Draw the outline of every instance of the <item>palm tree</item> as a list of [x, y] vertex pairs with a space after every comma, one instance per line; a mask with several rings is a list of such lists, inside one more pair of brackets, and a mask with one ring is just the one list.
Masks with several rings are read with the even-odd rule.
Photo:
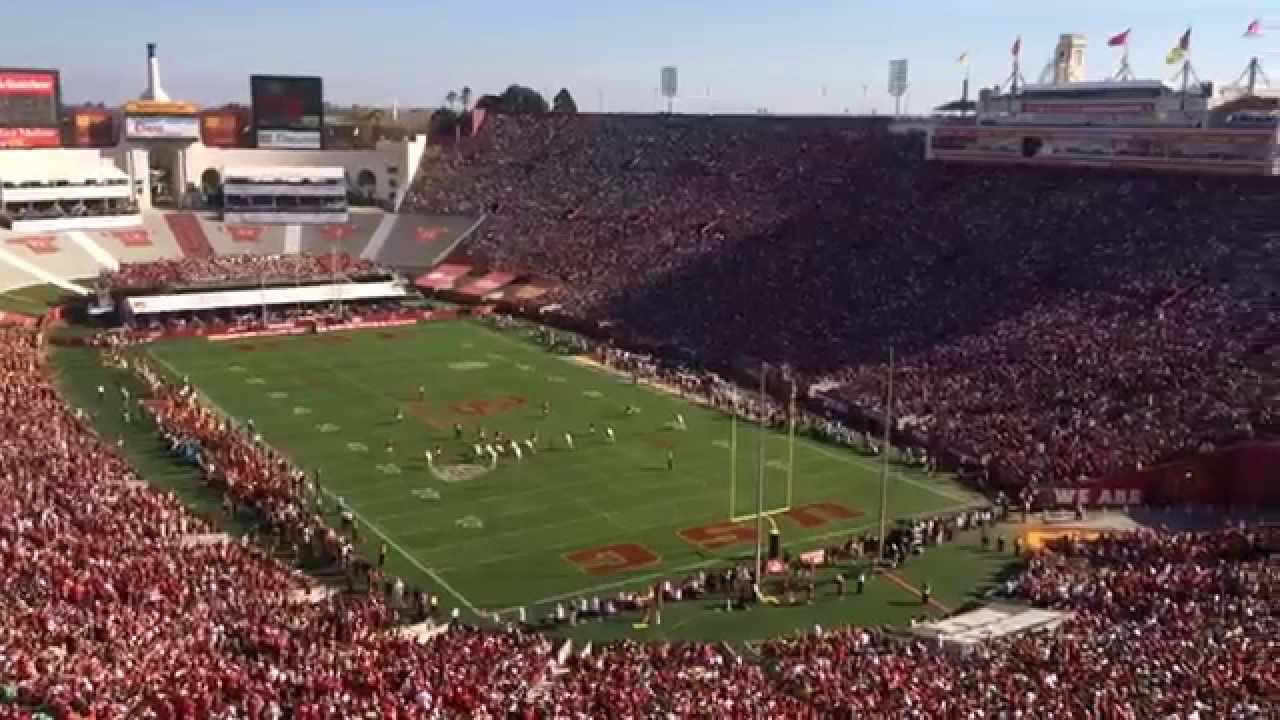
[[459, 96], [457, 92], [450, 90], [446, 97], [446, 103], [449, 108], [452, 109], [459, 99]]
[[462, 106], [462, 111], [465, 112], [469, 109], [472, 96], [472, 89], [468, 86], [464, 86], [461, 91], [460, 99]]

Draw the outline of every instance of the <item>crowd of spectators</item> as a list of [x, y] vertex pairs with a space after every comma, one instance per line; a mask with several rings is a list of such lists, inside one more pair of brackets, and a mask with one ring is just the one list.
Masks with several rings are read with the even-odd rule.
[[368, 260], [353, 258], [344, 253], [336, 255], [336, 261], [328, 254], [309, 255], [297, 254], [246, 254], [199, 257], [188, 256], [135, 263], [122, 263], [118, 269], [102, 272], [98, 280], [99, 289], [110, 291], [124, 290], [141, 291], [222, 285], [251, 285], [330, 281], [337, 272], [347, 277], [356, 276], [389, 275], [390, 271]]
[[[60, 400], [49, 380], [36, 330], [0, 327], [0, 425], [0, 565], [0, 718], [32, 718], [37, 710], [52, 718], [191, 720], [203, 719], [507, 717], [546, 672], [552, 643], [541, 636], [519, 633], [480, 633], [458, 625], [424, 643], [395, 633], [396, 611], [377, 593], [345, 593], [314, 601], [298, 601], [311, 588], [298, 574], [259, 547], [245, 542], [191, 542], [214, 529], [185, 511], [172, 495], [151, 490], [132, 473], [115, 449], [89, 432], [86, 417]], [[281, 527], [301, 527], [305, 520], [281, 485], [294, 477], [277, 471], [258, 450], [167, 390], [156, 398], [164, 435], [174, 444], [196, 442], [212, 482], [221, 477], [229, 496]], [[103, 405], [118, 402], [104, 393]]]
[[957, 167], [926, 163], [922, 140], [858, 120], [581, 116], [495, 117], [476, 138], [423, 165], [409, 204], [435, 212], [489, 214], [486, 230], [469, 241], [467, 253], [478, 265], [560, 279], [562, 285], [545, 298], [567, 316], [599, 323], [621, 341], [673, 348], [714, 368], [755, 358], [789, 364], [806, 383], [822, 383], [864, 416], [882, 416], [889, 347], [897, 352], [894, 413], [917, 445], [986, 467], [1009, 485], [1073, 483], [1273, 430], [1280, 421], [1274, 365], [1280, 333], [1280, 248], [1271, 231], [1276, 219], [1269, 191], [1259, 179], [1176, 177], [1091, 170]]
[[131, 199], [80, 199], [76, 200], [21, 203], [7, 203], [0, 211], [0, 223], [7, 226], [14, 222], [38, 220], [125, 215], [138, 214], [139, 206]]
[[1010, 594], [1039, 605], [1070, 610], [1074, 617], [1057, 630], [989, 643], [962, 658], [908, 639], [860, 628], [818, 632], [765, 644], [762, 663], [714, 643], [611, 644], [560, 658], [551, 638], [521, 630], [478, 630], [456, 623], [425, 641], [396, 632], [404, 610], [381, 593], [360, 589], [314, 598], [305, 595], [311, 584], [265, 547], [242, 541], [194, 542], [214, 529], [182, 508], [174, 497], [141, 484], [114, 449], [91, 434], [84, 414], [142, 405], [157, 419], [159, 439], [200, 466], [205, 480], [225, 494], [231, 511], [266, 521], [259, 537], [295, 544], [312, 541], [296, 555], [325, 561], [343, 556], [347, 537], [321, 525], [310, 480], [262, 445], [252, 427], [236, 427], [201, 407], [190, 386], [168, 382], [141, 365], [152, 393], [142, 398], [100, 393], [99, 407], [75, 411], [59, 398], [49, 379], [36, 329], [0, 328], [0, 424], [0, 618], [0, 717], [216, 719], [677, 717], [685, 718], [996, 717], [1274, 717], [1280, 692], [1274, 638], [1279, 635], [1280, 568], [1265, 553], [1280, 541], [1277, 530], [1196, 534], [1141, 533], [1054, 545], [1008, 585]]

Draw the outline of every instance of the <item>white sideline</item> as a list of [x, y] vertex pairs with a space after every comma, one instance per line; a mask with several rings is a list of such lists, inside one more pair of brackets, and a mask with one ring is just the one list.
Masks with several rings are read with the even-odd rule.
[[284, 248], [283, 252], [286, 254], [299, 254], [301, 250], [301, 226], [297, 224], [290, 224], [285, 226]]
[[85, 296], [90, 295], [90, 290], [80, 285], [58, 277], [47, 271], [4, 249], [0, 249], [0, 260], [5, 262], [45, 282]]
[[84, 231], [71, 231], [66, 233], [67, 237], [80, 247], [99, 264], [111, 270], [118, 270], [120, 265], [118, 260], [94, 241]]
[[374, 260], [381, 251], [397, 221], [399, 216], [395, 214], [388, 213], [383, 216], [371, 237], [369, 243], [361, 253], [361, 258], [367, 260]]
[[[348, 504], [347, 509], [358, 520], [368, 528], [391, 548], [395, 550], [417, 569], [429, 577], [461, 603], [468, 610], [478, 618], [487, 616], [467, 598], [450, 585], [432, 568], [425, 566], [411, 553], [406, 550], [378, 526], [364, 517]], [[233, 414], [229, 413], [219, 405], [206, 393], [201, 390], [200, 395], [213, 409], [226, 418], [236, 418]], [[172, 364], [154, 352], [148, 352], [148, 356], [160, 363], [177, 378], [182, 375]], [[321, 486], [316, 486], [332, 502], [338, 496]], [[287, 456], [273, 448], [280, 455]]]
[[462, 233], [447, 247], [442, 250], [431, 262], [432, 267], [440, 263], [464, 241], [487, 219], [488, 215], [484, 214]]

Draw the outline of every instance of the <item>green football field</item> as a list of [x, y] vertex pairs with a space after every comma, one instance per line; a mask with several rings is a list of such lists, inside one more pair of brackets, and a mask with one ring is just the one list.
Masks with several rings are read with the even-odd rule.
[[[399, 329], [214, 343], [201, 339], [156, 343], [146, 351], [162, 369], [190, 379], [218, 409], [243, 421], [252, 418], [267, 442], [308, 470], [320, 470], [326, 492], [342, 497], [364, 527], [372, 546], [384, 539], [392, 551], [392, 569], [416, 583], [440, 589], [453, 604], [480, 614], [509, 613], [520, 606], [537, 616], [558, 600], [607, 593], [720, 565], [753, 552], [754, 521], [730, 522], [730, 516], [753, 513], [755, 480], [763, 440], [766, 507], [791, 552], [830, 544], [877, 525], [880, 463], [847, 450], [757, 427], [536, 345], [526, 329], [503, 331], [464, 321]], [[888, 504], [890, 518], [957, 509], [979, 499], [948, 480], [893, 467]], [[958, 557], [953, 562], [940, 552], [923, 568], [955, 603], [998, 565], [995, 559]], [[480, 428], [523, 440], [537, 433], [536, 453], [502, 454], [496, 466], [470, 456]], [[910, 599], [908, 592], [882, 587], [883, 602]], [[857, 622], [847, 607], [833, 607], [827, 615]], [[439, 447], [444, 455], [429, 466], [423, 452]], [[742, 635], [728, 623], [710, 636]], [[871, 620], [901, 619], [902, 609], [887, 616], [870, 612]], [[803, 616], [794, 615], [783, 625], [804, 627]], [[703, 612], [686, 620], [694, 626], [707, 623]], [[455, 422], [463, 426], [463, 440], [455, 439]], [[567, 448], [564, 434], [574, 434], [574, 449]]]

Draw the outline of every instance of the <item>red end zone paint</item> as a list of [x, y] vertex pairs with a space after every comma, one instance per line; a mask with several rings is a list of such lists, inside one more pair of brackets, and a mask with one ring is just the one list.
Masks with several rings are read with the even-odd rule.
[[526, 404], [528, 399], [520, 396], [507, 396], [488, 400], [478, 400], [453, 403], [448, 406], [450, 410], [459, 414], [471, 416], [492, 416], [513, 410]]
[[[676, 534], [682, 539], [705, 550], [713, 550], [754, 541], [756, 537], [753, 523], [726, 521], [679, 530]], [[852, 519], [863, 515], [860, 511], [832, 502], [818, 502], [798, 506], [779, 515], [805, 529], [812, 529], [836, 522]]]
[[50, 254], [56, 254], [60, 250], [54, 235], [38, 235], [13, 238], [7, 240], [7, 244], [23, 246], [33, 253], [45, 255]]
[[216, 254], [196, 216], [190, 213], [168, 213], [163, 216], [179, 247], [187, 257], [212, 257]]
[[124, 231], [110, 231], [109, 235], [119, 241], [122, 245], [133, 248], [142, 247], [149, 247], [153, 245], [148, 232], [145, 230], [126, 230]]
[[623, 543], [591, 548], [562, 555], [564, 559], [585, 574], [596, 576], [627, 572], [656, 564], [661, 558], [643, 545], [632, 543]]

